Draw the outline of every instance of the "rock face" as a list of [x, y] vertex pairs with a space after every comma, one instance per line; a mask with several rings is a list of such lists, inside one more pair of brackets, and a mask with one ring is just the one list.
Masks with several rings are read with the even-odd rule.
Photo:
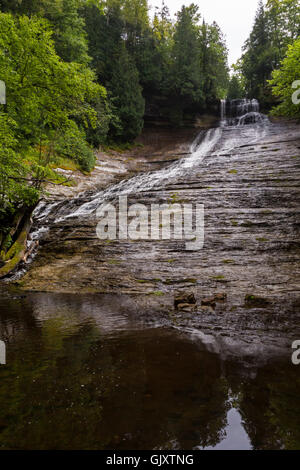
[[195, 297], [193, 293], [182, 292], [182, 293], [176, 295], [174, 301], [174, 305], [176, 310], [192, 310], [196, 308], [196, 301]]
[[11, 230], [17, 235], [15, 240], [12, 245], [7, 252], [1, 252], [0, 271], [0, 279], [8, 275], [12, 271], [16, 268], [21, 261], [26, 259], [26, 247], [27, 237], [29, 233], [31, 226], [31, 220], [30, 215], [26, 214], [20, 217], [20, 222]]
[[[184, 299], [176, 304], [186, 310], [196, 309], [189, 318], [189, 325], [198, 325], [202, 330], [230, 332], [236, 336], [250, 331], [274, 338], [283, 335], [300, 338], [299, 283], [299, 177], [300, 144], [299, 125], [263, 122], [249, 125], [212, 129], [205, 134], [201, 133], [190, 149], [182, 147], [182, 153], [191, 153], [180, 160], [153, 172], [139, 174], [104, 191], [96, 192], [90, 191], [75, 198], [42, 205], [35, 213], [34, 236], [43, 232], [38, 253], [21, 283], [26, 290], [70, 292], [142, 294], [148, 303], [158, 300], [162, 312], [174, 311], [174, 296], [182, 291], [192, 293], [196, 303]], [[105, 201], [116, 202], [119, 194], [127, 194], [129, 204], [140, 203], [149, 207], [153, 204], [205, 204], [205, 235], [204, 248], [199, 251], [186, 251], [184, 240], [100, 240], [96, 233], [96, 209]], [[185, 314], [183, 322], [190, 316]]]

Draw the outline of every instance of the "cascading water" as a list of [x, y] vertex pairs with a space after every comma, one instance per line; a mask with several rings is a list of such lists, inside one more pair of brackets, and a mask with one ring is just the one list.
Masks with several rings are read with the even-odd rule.
[[267, 117], [259, 113], [259, 104], [257, 100], [243, 100], [222, 100], [220, 104], [220, 127], [205, 130], [201, 130], [191, 145], [188, 156], [164, 169], [152, 172], [140, 174], [128, 180], [124, 180], [119, 183], [99, 192], [82, 194], [70, 200], [51, 202], [41, 201], [33, 213], [34, 223], [30, 239], [27, 246], [29, 251], [33, 251], [33, 255], [29, 256], [28, 262], [32, 261], [35, 251], [32, 247], [38, 246], [38, 242], [54, 224], [73, 224], [75, 219], [89, 218], [94, 217], [98, 207], [105, 202], [111, 201], [121, 195], [126, 195], [149, 192], [153, 190], [161, 189], [177, 181], [182, 180], [199, 166], [205, 164], [205, 157], [217, 155], [230, 152], [245, 143], [254, 142], [263, 136], [266, 131], [268, 121]]
[[241, 126], [246, 124], [263, 123], [267, 121], [267, 117], [259, 112], [260, 108], [258, 100], [254, 99], [248, 99], [244, 98], [246, 99], [221, 100], [220, 109], [221, 107], [221, 126]]
[[59, 222], [68, 218], [81, 217], [88, 217], [95, 213], [97, 209], [101, 204], [119, 196], [140, 193], [153, 190], [153, 189], [165, 186], [170, 182], [183, 177], [185, 173], [189, 173], [191, 168], [201, 164], [204, 157], [213, 151], [218, 142], [221, 137], [221, 128], [213, 128], [206, 131], [201, 131], [193, 142], [190, 147], [190, 152], [188, 156], [180, 161], [173, 164], [165, 169], [138, 175], [129, 180], [125, 180], [105, 190], [95, 194], [90, 201], [81, 205], [76, 211], [63, 216], [56, 220]]
[[225, 125], [226, 123], [226, 101], [227, 100], [223, 99], [222, 98], [220, 106], [221, 108], [221, 119], [220, 123], [221, 127]]

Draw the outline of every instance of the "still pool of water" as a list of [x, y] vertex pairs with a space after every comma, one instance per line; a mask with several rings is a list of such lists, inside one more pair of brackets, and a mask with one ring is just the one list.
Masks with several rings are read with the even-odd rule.
[[148, 322], [144, 318], [119, 305], [109, 296], [80, 296], [45, 294], [13, 295], [1, 292], [0, 297], [0, 339], [6, 343], [7, 354], [6, 365], [0, 365], [0, 449], [165, 449], [300, 449], [300, 369], [292, 365], [289, 357], [274, 358], [264, 362], [259, 358], [248, 361], [237, 358], [224, 358], [213, 352], [209, 352], [201, 341], [171, 326]]

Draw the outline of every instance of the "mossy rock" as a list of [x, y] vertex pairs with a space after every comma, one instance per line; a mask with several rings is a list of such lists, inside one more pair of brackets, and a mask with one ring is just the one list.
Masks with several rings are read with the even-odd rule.
[[0, 278], [4, 277], [14, 270], [19, 263], [23, 258], [25, 254], [26, 248], [26, 243], [28, 232], [31, 225], [27, 222], [25, 225], [18, 238], [13, 244], [8, 251], [5, 256], [5, 263], [0, 269]]
[[150, 294], [153, 295], [157, 297], [163, 296], [165, 295], [164, 292], [160, 291], [155, 291]]
[[248, 227], [246, 228], [251, 227], [253, 226], [253, 223], [251, 221], [247, 220], [245, 221], [240, 225], [243, 227]]
[[245, 300], [245, 307], [250, 308], [265, 308], [269, 306], [270, 305], [270, 301], [268, 299], [261, 297], [253, 295], [246, 295]]

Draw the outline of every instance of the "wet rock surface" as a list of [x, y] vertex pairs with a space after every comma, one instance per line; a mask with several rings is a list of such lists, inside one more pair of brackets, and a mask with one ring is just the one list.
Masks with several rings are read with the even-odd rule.
[[[207, 334], [217, 335], [234, 348], [234, 341], [242, 338], [249, 350], [260, 347], [258, 343], [290, 348], [291, 340], [300, 338], [299, 253], [299, 177], [300, 141], [299, 126], [293, 124], [263, 123], [214, 129], [201, 134], [190, 148], [179, 147], [182, 154], [178, 161], [161, 165], [117, 184], [104, 191], [91, 189], [73, 198], [42, 203], [35, 212], [33, 241], [37, 236], [40, 240], [39, 251], [24, 277], [19, 281], [25, 290], [73, 293], [111, 293], [132, 295], [141, 307], [181, 328], [196, 328]], [[145, 204], [148, 208], [152, 204], [205, 204], [205, 247], [199, 251], [186, 251], [184, 240], [100, 240], [96, 233], [96, 209], [105, 201], [118, 202], [118, 196], [127, 194], [129, 205], [136, 203]], [[195, 303], [181, 301], [182, 309], [174, 308], [174, 301], [181, 291], [195, 297]], [[172, 151], [165, 153], [169, 159]]]

